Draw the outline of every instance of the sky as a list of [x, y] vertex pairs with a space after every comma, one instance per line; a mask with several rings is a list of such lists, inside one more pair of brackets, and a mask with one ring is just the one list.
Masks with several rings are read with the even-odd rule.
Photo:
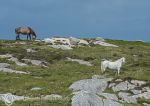
[[53, 36], [66, 36], [66, 37], [70, 36], [82, 38], [91, 38], [99, 36], [105, 38], [113, 39], [132, 40], [142, 40], [150, 42], [150, 0], [0, 0], [0, 39], [15, 39], [15, 33], [14, 28], [22, 26], [29, 26], [37, 33], [37, 37], [40, 39]]

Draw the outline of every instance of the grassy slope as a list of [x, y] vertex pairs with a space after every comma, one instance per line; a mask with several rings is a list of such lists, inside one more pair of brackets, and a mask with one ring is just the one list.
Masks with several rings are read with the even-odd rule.
[[[43, 105], [46, 106], [69, 106], [71, 101], [70, 99], [72, 95], [68, 88], [73, 82], [82, 79], [91, 78], [91, 76], [97, 74], [101, 74], [100, 69], [100, 60], [104, 58], [114, 60], [124, 56], [127, 60], [126, 59], [126, 64], [123, 65], [121, 72], [120, 78], [124, 78], [129, 77], [136, 79], [142, 80], [146, 80], [150, 82], [150, 43], [135, 42], [123, 41], [107, 40], [107, 42], [118, 45], [120, 48], [105, 47], [101, 46], [81, 47], [77, 47], [72, 50], [66, 51], [53, 49], [47, 46], [43, 43], [36, 43], [30, 42], [25, 45], [14, 44], [15, 41], [4, 41], [0, 40], [0, 54], [4, 54], [8, 53], [12, 54], [19, 59], [25, 58], [36, 59], [44, 60], [50, 63], [48, 68], [44, 68], [30, 65], [25, 67], [18, 67], [14, 62], [9, 62], [11, 64], [10, 68], [18, 70], [29, 71], [33, 73], [30, 75], [21, 75], [11, 74], [0, 72], [0, 93], [10, 92], [18, 95], [35, 96], [50, 94], [58, 94], [63, 95], [64, 99], [63, 101], [51, 102], [49, 101], [45, 103], [41, 101], [29, 102], [17, 102], [12, 106], [28, 106], [29, 104], [32, 106], [39, 106]], [[66, 57], [78, 58], [90, 61], [95, 65], [91, 67], [77, 64], [76, 62], [70, 62], [64, 61]], [[25, 53], [27, 48], [33, 48], [39, 52], [33, 54], [29, 53]], [[30, 91], [30, 89], [35, 86], [43, 87], [43, 90], [39, 91]], [[106, 73], [110, 73], [110, 77], [114, 77], [115, 73], [109, 69]], [[6, 59], [0, 59], [0, 62], [8, 62]], [[0, 105], [4, 105], [1, 101]], [[138, 55], [135, 57], [132, 55]]]

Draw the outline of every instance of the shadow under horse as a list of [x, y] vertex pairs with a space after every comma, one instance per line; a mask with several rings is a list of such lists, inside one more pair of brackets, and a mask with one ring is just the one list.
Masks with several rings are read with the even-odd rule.
[[31, 34], [32, 36], [32, 40], [35, 40], [36, 38], [36, 33], [31, 29], [33, 28], [27, 27], [19, 27], [15, 29], [16, 36], [16, 40], [20, 39], [19, 35], [20, 37], [20, 34], [25, 35], [27, 35], [27, 41], [29, 36], [30, 40], [31, 40]]

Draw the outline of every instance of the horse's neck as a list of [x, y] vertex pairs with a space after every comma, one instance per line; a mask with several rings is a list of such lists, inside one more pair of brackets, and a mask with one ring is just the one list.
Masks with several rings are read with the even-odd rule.
[[114, 62], [122, 64], [123, 60], [122, 62], [122, 59], [118, 59], [118, 60]]

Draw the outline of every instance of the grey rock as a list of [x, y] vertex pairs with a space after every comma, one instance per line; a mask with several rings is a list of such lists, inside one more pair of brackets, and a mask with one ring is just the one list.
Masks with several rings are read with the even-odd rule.
[[114, 92], [121, 91], [122, 90], [123, 91], [127, 90], [134, 89], [136, 86], [132, 84], [127, 81], [123, 82], [121, 82], [115, 86], [112, 87], [112, 88]]
[[33, 53], [38, 52], [32, 49], [26, 49], [27, 53]]
[[116, 84], [117, 83], [110, 83], [108, 86], [108, 88], [114, 87]]
[[105, 99], [103, 100], [104, 104], [103, 106], [124, 106], [122, 104], [116, 101], [109, 99]]
[[114, 94], [106, 93], [102, 93], [98, 95], [103, 96], [107, 99], [111, 100], [118, 101], [118, 99], [116, 95]]
[[72, 50], [72, 48], [68, 45], [47, 45], [49, 46], [56, 49], [68, 50]]
[[0, 58], [11, 58], [13, 56], [10, 54], [6, 54], [4, 55], [0, 55]]
[[150, 92], [145, 92], [137, 95], [133, 95], [133, 97], [138, 98], [150, 99]]
[[122, 79], [117, 79], [114, 81], [118, 82], [122, 82]]
[[77, 45], [80, 41], [80, 39], [72, 37], [69, 38], [71, 45]]
[[[119, 100], [118, 99], [115, 95], [111, 94], [104, 93], [99, 96], [94, 93], [90, 93], [86, 91], [78, 91], [80, 92], [76, 92], [72, 99], [72, 106], [124, 106], [115, 100]], [[106, 98], [104, 98], [100, 96], [104, 96]]]
[[20, 71], [14, 70], [7, 68], [0, 68], [0, 71], [5, 72], [11, 73], [22, 74], [29, 74], [29, 72]]
[[95, 94], [94, 93], [90, 93], [86, 91], [80, 91], [76, 93], [72, 98], [72, 106], [103, 106], [103, 102], [101, 98]]
[[134, 95], [132, 95], [128, 93], [123, 92], [119, 92], [118, 95], [124, 102], [131, 103], [135, 103], [133, 104], [137, 103], [137, 99], [139, 98], [150, 99], [150, 92], [145, 92], [140, 94]]
[[108, 80], [109, 81], [113, 80], [110, 78], [107, 78], [103, 79], [87, 79], [78, 81], [73, 83], [69, 88], [74, 90], [72, 91], [77, 91], [81, 90], [95, 93], [100, 93], [105, 90], [108, 84]]
[[37, 60], [25, 59], [21, 59], [24, 61], [26, 62], [24, 63], [30, 63], [34, 65], [46, 67], [48, 66], [44, 65], [48, 63], [43, 61]]
[[143, 103], [143, 106], [150, 106], [150, 104], [146, 103]]
[[42, 88], [38, 87], [34, 87], [30, 90], [33, 91], [42, 90]]
[[78, 59], [72, 59], [68, 57], [67, 60], [69, 61], [78, 62], [80, 64], [89, 66], [93, 66], [90, 62]]
[[31, 60], [31, 62], [33, 65], [37, 65], [37, 66], [42, 64], [42, 61], [38, 60]]
[[132, 93], [136, 95], [139, 94], [143, 93], [142, 92], [141, 90], [136, 90], [134, 89], [130, 91], [132, 92]]
[[142, 85], [147, 83], [144, 81], [135, 80], [131, 80], [131, 83], [137, 86], [141, 86]]
[[13, 57], [11, 57], [11, 58], [7, 60], [12, 61], [16, 63], [17, 65], [22, 66], [27, 66], [27, 64], [19, 62], [17, 58]]
[[52, 94], [50, 95], [42, 96], [41, 99], [44, 100], [48, 100], [52, 101], [57, 100], [61, 100], [62, 98], [62, 96], [57, 94]]
[[129, 93], [121, 92], [119, 92], [118, 95], [124, 102], [131, 103], [135, 103], [133, 104], [137, 103], [136, 97], [132, 96], [131, 97]]
[[93, 44], [98, 45], [105, 46], [118, 47], [119, 47], [119, 46], [112, 44], [107, 43], [102, 41], [96, 41], [94, 42], [93, 43]]
[[101, 41], [106, 41], [101, 37], [96, 37], [95, 41], [96, 40]]
[[143, 87], [142, 90], [142, 92], [150, 92], [150, 87]]
[[6, 93], [8, 94], [0, 94], [0, 99], [1, 101], [5, 102], [6, 105], [9, 106], [13, 104], [13, 102], [21, 100], [24, 100], [24, 96], [20, 96], [14, 95], [10, 93]]
[[93, 74], [92, 79], [102, 79], [107, 78], [105, 76], [101, 75], [94, 75]]
[[82, 45], [89, 45], [89, 44], [86, 40], [80, 39], [79, 43], [77, 44]]
[[10, 64], [6, 63], [0, 63], [0, 68], [6, 68], [10, 66]]

